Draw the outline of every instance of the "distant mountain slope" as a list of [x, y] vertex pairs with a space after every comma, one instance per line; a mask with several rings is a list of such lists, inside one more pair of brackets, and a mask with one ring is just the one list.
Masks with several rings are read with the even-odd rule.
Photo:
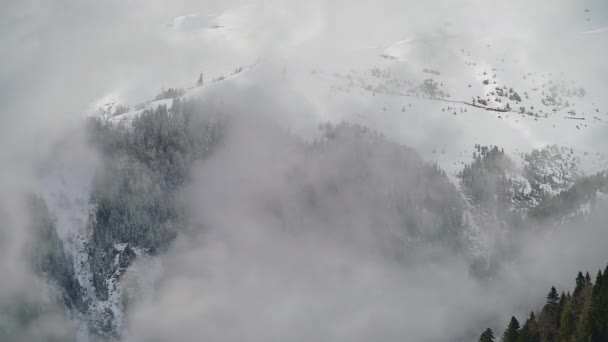
[[[537, 219], [559, 221], [573, 217], [584, 204], [589, 211], [607, 188], [605, 174], [590, 177], [578, 175], [576, 155], [569, 149], [552, 146], [523, 155], [521, 165], [513, 161], [504, 151], [494, 147], [476, 146], [472, 163], [464, 166], [460, 176], [464, 197], [437, 164], [424, 161], [415, 151], [392, 141], [381, 134], [360, 125], [343, 124], [322, 126], [318, 137], [309, 142], [282, 132], [281, 128], [271, 128], [298, 162], [284, 170], [293, 180], [285, 190], [270, 195], [265, 208], [288, 228], [303, 218], [325, 218], [310, 225], [327, 228], [326, 234], [341, 234], [346, 239], [358, 240], [356, 225], [373, 225], [378, 246], [382, 251], [406, 260], [409, 253], [428, 244], [445, 246], [463, 253], [485, 253], [474, 236], [495, 222], [507, 222], [509, 227], [534, 225]], [[109, 118], [92, 119], [90, 132], [93, 142], [103, 157], [95, 172], [90, 202], [92, 213], [88, 223], [85, 256], [72, 255], [82, 274], [90, 273], [90, 280], [78, 279], [78, 285], [65, 288], [66, 294], [82, 293], [73, 299], [81, 303], [74, 307], [75, 315], [81, 317], [90, 331], [101, 336], [119, 337], [124, 327], [124, 312], [128, 306], [130, 290], [121, 280], [136, 259], [151, 258], [165, 251], [175, 236], [187, 228], [184, 209], [180, 204], [180, 190], [188, 180], [192, 165], [205, 160], [224, 145], [223, 140], [239, 117], [207, 111], [203, 101], [186, 96], [195, 89], [185, 94], [151, 104], [157, 107]], [[114, 119], [128, 117], [128, 121]], [[289, 207], [283, 204], [288, 199]]]
[[[77, 263], [82, 275], [90, 274], [90, 279], [78, 278], [77, 286], [63, 289], [68, 293], [82, 293], [76, 298], [80, 304], [74, 307], [74, 316], [82, 317], [92, 334], [108, 337], [120, 337], [129, 300], [122, 279], [136, 259], [149, 258], [165, 252], [177, 234], [188, 229], [186, 212], [180, 201], [180, 192], [189, 179], [193, 163], [202, 163], [224, 145], [224, 140], [243, 118], [231, 114], [219, 115], [198, 100], [175, 97], [170, 107], [160, 104], [154, 109], [146, 109], [117, 125], [113, 119], [92, 119], [89, 130], [92, 141], [102, 158], [95, 172], [90, 195], [91, 215], [88, 220], [85, 255], [72, 255], [68, 264]], [[278, 171], [276, 180], [286, 177], [291, 181], [262, 200], [260, 210], [297, 234], [304, 221], [322, 234], [337, 234], [347, 241], [376, 245], [379, 253], [398, 257], [405, 262], [413, 251], [429, 245], [441, 245], [453, 250], [467, 252], [467, 224], [464, 220], [464, 205], [460, 193], [436, 164], [425, 162], [414, 150], [404, 147], [369, 129], [356, 125], [344, 124], [323, 126], [318, 139], [307, 141], [284, 132], [282, 128], [271, 125], [257, 128], [264, 134], [273, 134], [295, 162]], [[374, 236], [360, 235], [372, 227]]]

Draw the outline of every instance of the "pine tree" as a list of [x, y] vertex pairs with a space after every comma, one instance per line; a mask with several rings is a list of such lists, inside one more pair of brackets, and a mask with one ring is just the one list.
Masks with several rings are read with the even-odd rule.
[[540, 342], [540, 336], [538, 328], [538, 324], [535, 316], [533, 312], [531, 312], [529, 318], [524, 324], [521, 330], [518, 342]]
[[559, 302], [560, 298], [555, 287], [552, 287], [547, 297], [547, 301], [545, 306], [543, 309], [539, 318], [539, 327], [541, 334], [542, 339], [548, 341], [552, 341], [557, 338], [558, 328], [560, 318]]
[[575, 296], [585, 285], [585, 279], [581, 271], [580, 273], [580, 270], [577, 276], [576, 281]]
[[608, 282], [604, 279], [608, 271], [608, 266], [603, 274], [597, 282], [592, 292], [592, 296], [589, 307], [590, 331], [591, 339], [599, 341], [606, 341], [608, 338]]
[[197, 86], [202, 86], [204, 82], [203, 73], [200, 73], [199, 77], [197, 81]]
[[567, 297], [565, 293], [563, 291], [562, 294], [561, 294], [558, 306], [558, 313], [555, 314], [559, 316], [558, 318], [557, 316], [558, 322], [558, 327], [559, 325], [559, 319], [561, 318], [561, 314], [563, 311], [566, 305], [567, 301]]
[[520, 331], [520, 325], [516, 318], [513, 315], [508, 326], [503, 335], [503, 337], [502, 341], [505, 342], [518, 342]]
[[494, 342], [495, 340], [495, 338], [493, 332], [490, 328], [488, 328], [482, 333], [480, 337], [479, 342]]
[[550, 311], [555, 312], [557, 309], [559, 305], [559, 296], [555, 287], [552, 287], [548, 295], [547, 296], [546, 309]]
[[559, 296], [555, 287], [552, 287], [548, 295], [547, 296], [547, 301], [545, 307], [545, 309], [548, 314], [552, 319], [552, 321], [556, 323], [559, 318], [560, 300], [560, 296]]
[[564, 342], [579, 341], [583, 342], [608, 341], [608, 282], [604, 279], [608, 271], [608, 266], [604, 272], [600, 270], [597, 275], [595, 283], [591, 283], [588, 272], [584, 277], [580, 271], [577, 277], [577, 289], [573, 295], [567, 294], [558, 295], [556, 290], [553, 286], [547, 297], [547, 302], [542, 310], [537, 322], [533, 312], [520, 330], [516, 319], [513, 317], [503, 336], [503, 341], [508, 342], [514, 341], [521, 342], [551, 342], [555, 341]]
[[577, 336], [578, 336], [577, 340], [582, 341], [594, 341], [591, 337], [593, 328], [592, 323], [593, 318], [595, 310], [593, 301], [589, 306], [585, 308], [580, 318], [577, 329]]
[[591, 279], [589, 273], [587, 272], [585, 276], [585, 286], [588, 287], [592, 287], [593, 285], [591, 281]]
[[572, 307], [571, 303], [567, 303], [562, 313], [560, 322], [559, 335], [559, 341], [569, 341], [573, 335], [575, 330], [575, 319], [574, 315], [572, 311]]

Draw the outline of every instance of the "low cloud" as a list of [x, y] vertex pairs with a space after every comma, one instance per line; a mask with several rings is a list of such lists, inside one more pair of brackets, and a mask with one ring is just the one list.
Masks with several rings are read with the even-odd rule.
[[[353, 341], [385, 340], [437, 341], [476, 337], [481, 328], [506, 322], [506, 316], [538, 308], [544, 292], [552, 283], [567, 290], [576, 271], [603, 267], [608, 257], [601, 243], [607, 239], [599, 217], [571, 229], [532, 234], [518, 243], [519, 255], [504, 264], [492, 278], [478, 279], [470, 274], [467, 257], [439, 247], [430, 251], [414, 249], [406, 266], [376, 243], [367, 210], [356, 201], [325, 208], [334, 211], [329, 222], [302, 209], [302, 202], [294, 200], [291, 170], [302, 166], [308, 174], [297, 181], [313, 187], [319, 176], [297, 147], [287, 144], [284, 130], [272, 128], [276, 124], [312, 139], [316, 123], [349, 117], [329, 110], [353, 109], [309, 101], [306, 92], [318, 90], [314, 84], [294, 84], [288, 91], [270, 75], [287, 64], [350, 67], [358, 52], [372, 50], [374, 55], [396, 41], [415, 36], [451, 35], [484, 45], [487, 39], [496, 39], [504, 51], [523, 60], [521, 71], [538, 68], [564, 70], [598, 93], [607, 89], [606, 47], [583, 33], [607, 26], [604, 3], [592, 2], [594, 20], [586, 23], [579, 4], [568, 1], [514, 1], [497, 4], [485, 1], [347, 1], [343, 0], [293, 1], [106, 1], [93, 4], [75, 0], [49, 1], [8, 1], [0, 15], [3, 26], [0, 35], [0, 103], [4, 104], [0, 118], [0, 189], [0, 273], [7, 275], [0, 286], [0, 314], [12, 310], [16, 299], [49, 309], [20, 333], [17, 340], [32, 341], [66, 337], [71, 326], [52, 300], [53, 294], [41, 292], [49, 287], [28, 267], [23, 248], [35, 238], [27, 230], [29, 215], [24, 205], [27, 195], [38, 187], [36, 171], [65, 137], [73, 144], [86, 144], [86, 137], [76, 135], [92, 102], [120, 88], [132, 104], [150, 97], [165, 86], [189, 87], [201, 71], [230, 70], [262, 59], [268, 64], [247, 81], [258, 86], [219, 90], [234, 93], [216, 106], [241, 115], [226, 146], [209, 160], [192, 171], [194, 181], [184, 195], [189, 203], [191, 230], [178, 237], [152, 277], [153, 291], [131, 307], [127, 341], [202, 340], [284, 340]], [[247, 25], [230, 27], [234, 40], [198, 33], [181, 40], [167, 30], [166, 24], [177, 16], [196, 12], [202, 17], [252, 5], [256, 14]], [[588, 146], [607, 145], [603, 127], [582, 138]], [[72, 161], [91, 157], [88, 150], [66, 150]], [[376, 119], [373, 126], [390, 130], [396, 126], [390, 120]], [[442, 55], [441, 47], [431, 44], [422, 56]], [[457, 138], [455, 131], [435, 123], [442, 136]], [[351, 238], [338, 228], [342, 217], [351, 227]], [[278, 220], [276, 207], [287, 214]]]

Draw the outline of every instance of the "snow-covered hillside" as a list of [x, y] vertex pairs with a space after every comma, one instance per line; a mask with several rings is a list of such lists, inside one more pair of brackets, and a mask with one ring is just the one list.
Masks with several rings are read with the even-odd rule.
[[[331, 41], [340, 29], [323, 19], [324, 7], [314, 2], [298, 7], [307, 19], [292, 26], [280, 1], [268, 2], [277, 7], [253, 4], [211, 14], [191, 13], [165, 19], [160, 35], [167, 49], [178, 51], [201, 48], [226, 53], [226, 60], [210, 71], [201, 60], [199, 70], [181, 70], [190, 80], [144, 99], [131, 100], [125, 89], [112, 89], [93, 104], [90, 112], [110, 129], [124, 129], [118, 136], [134, 131], [132, 123], [144, 113], [154, 114], [159, 106], [169, 109], [159, 121], [172, 118], [172, 104], [199, 99], [219, 115], [251, 111], [251, 127], [258, 117], [278, 123], [282, 130], [307, 142], [327, 139], [320, 126], [346, 122], [368, 127], [400, 145], [410, 147], [429, 163], [437, 163], [438, 180], [447, 175], [446, 189], [458, 189], [458, 229], [463, 229], [465, 254], [475, 260], [489, 260], [498, 233], [507, 235], [512, 213], [522, 220], [551, 220], [561, 223], [588, 215], [598, 202], [608, 199], [606, 174], [595, 175], [608, 169], [608, 101], [603, 90], [588, 86], [575, 71], [559, 69], [527, 54], [525, 47], [515, 50], [509, 37], [458, 31], [446, 24], [431, 32], [389, 32], [386, 37], [362, 36], [361, 41]], [[126, 299], [154, 293], [151, 279], [159, 268], [156, 246], [143, 248], [127, 238], [103, 235], [99, 240], [110, 245], [95, 249], [92, 236], [97, 217], [92, 185], [101, 166], [91, 150], [63, 151], [60, 155], [82, 157], [53, 160], [41, 171], [39, 193], [53, 213], [58, 233], [72, 259], [82, 294], [82, 306], [71, 311], [79, 325], [80, 340], [86, 341], [89, 330], [110, 338], [118, 338], [127, 324]], [[489, 151], [481, 147], [491, 146], [511, 161], [491, 170], [480, 161], [466, 184], [462, 173]], [[166, 185], [169, 181], [143, 177], [119, 184], [134, 192], [150, 186], [150, 194], [159, 195], [163, 190], [149, 185], [155, 181]], [[587, 44], [602, 44], [606, 37], [606, 28], [576, 31], [570, 39], [584, 39]], [[476, 202], [474, 190], [475, 176], [493, 185], [490, 195]], [[153, 214], [134, 213], [124, 207], [117, 208], [133, 225]], [[186, 168], [182, 159], [160, 161], [158, 167]], [[166, 157], [155, 149], [141, 154], [153, 161]], [[399, 243], [421, 242], [422, 237], [399, 236]], [[124, 173], [126, 156], [113, 160]], [[153, 167], [138, 160], [133, 164], [148, 172]], [[213, 127], [200, 136], [217, 138]], [[427, 210], [423, 222], [437, 222]], [[162, 212], [154, 202], [152, 213]], [[390, 198], [391, 188], [380, 195]], [[491, 198], [492, 204], [484, 207], [486, 198]], [[116, 215], [107, 224], [115, 224]]]

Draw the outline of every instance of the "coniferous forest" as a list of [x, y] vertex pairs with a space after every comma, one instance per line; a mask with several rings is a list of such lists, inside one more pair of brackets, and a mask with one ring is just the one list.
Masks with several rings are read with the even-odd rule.
[[608, 341], [608, 265], [603, 273], [599, 269], [594, 282], [588, 272], [584, 275], [580, 271], [575, 280], [574, 289], [559, 293], [555, 287], [551, 287], [546, 298], [546, 304], [536, 313], [532, 311], [528, 317], [520, 318], [522, 323], [513, 315], [502, 335], [497, 335], [489, 328], [480, 335], [479, 342], [499, 341], [508, 342], [595, 342]]

